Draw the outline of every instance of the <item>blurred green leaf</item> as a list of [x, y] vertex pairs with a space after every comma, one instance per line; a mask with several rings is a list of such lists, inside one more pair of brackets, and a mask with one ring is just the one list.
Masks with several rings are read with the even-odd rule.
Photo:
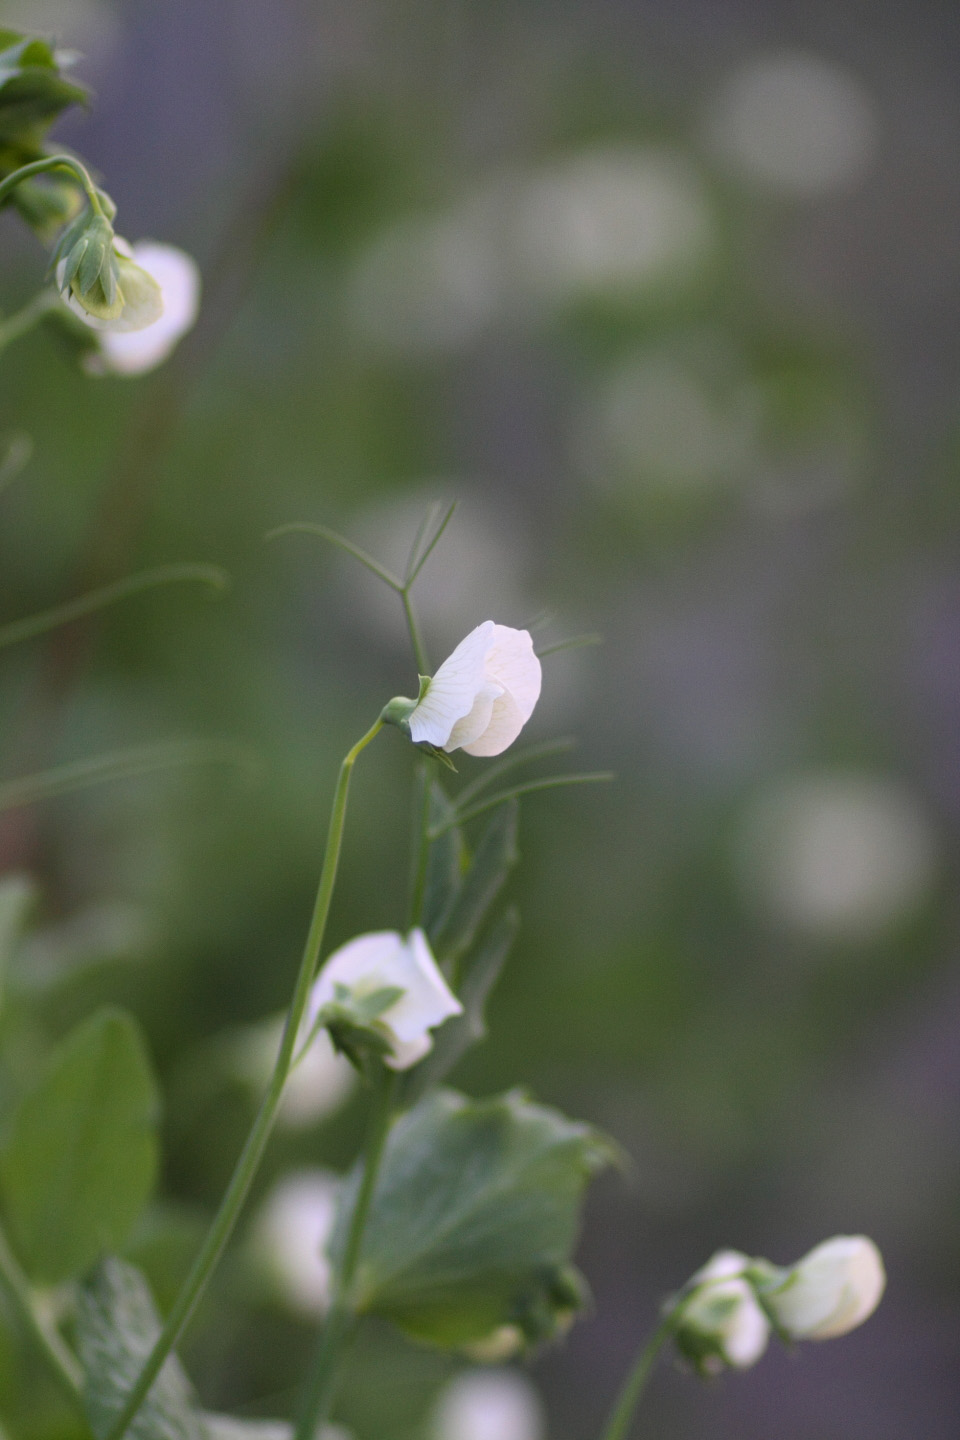
[[453, 804], [437, 779], [430, 776], [429, 829], [446, 827], [443, 833], [429, 845], [421, 923], [427, 935], [433, 937], [443, 917], [451, 907], [461, 884], [466, 861], [465, 845], [461, 831], [455, 825], [456, 814]]
[[0, 996], [1, 1000], [9, 966], [22, 933], [27, 916], [36, 898], [36, 888], [28, 877], [15, 874], [0, 878]]
[[[78, 1353], [86, 1376], [84, 1396], [87, 1416], [96, 1437], [108, 1434], [160, 1331], [160, 1323], [148, 1285], [139, 1270], [111, 1255], [102, 1260], [79, 1292], [76, 1328]], [[194, 1403], [192, 1387], [176, 1356], [169, 1356], [127, 1434], [129, 1440], [206, 1440], [205, 1427]]]
[[468, 958], [458, 985], [458, 996], [463, 1006], [463, 1013], [449, 1019], [436, 1031], [433, 1048], [421, 1063], [408, 1073], [404, 1095], [408, 1103], [420, 1096], [431, 1086], [444, 1080], [466, 1051], [486, 1036], [485, 1009], [488, 998], [498, 979], [515, 938], [519, 925], [519, 914], [513, 907], [493, 927]]
[[108, 1007], [77, 1028], [56, 1051], [47, 1074], [38, 1087], [24, 1099], [14, 1117], [9, 1139], [0, 1161], [0, 1177], [13, 1237], [20, 1259], [33, 1278], [53, 1283], [80, 1275], [104, 1250], [115, 1248], [125, 1240], [151, 1192], [157, 1168], [157, 1090], [139, 1026], [127, 1013]]
[[213, 1414], [205, 1414], [203, 1418], [205, 1429], [210, 1440], [290, 1440], [293, 1434], [293, 1427], [285, 1421], [267, 1420], [248, 1420], [225, 1415]]
[[[518, 1091], [477, 1103], [449, 1089], [432, 1093], [395, 1125], [388, 1140], [364, 1240], [357, 1276], [356, 1300], [360, 1311], [385, 1317], [414, 1337], [446, 1347], [482, 1341], [502, 1326], [515, 1326], [521, 1339], [531, 1343], [551, 1337], [577, 1309], [583, 1291], [568, 1261], [577, 1237], [580, 1203], [588, 1180], [613, 1158], [613, 1147], [596, 1130], [532, 1103]], [[352, 1179], [330, 1248], [334, 1256], [341, 1252], [357, 1180]]]
[[[472, 944], [502, 888], [510, 871], [519, 859], [516, 843], [519, 808], [517, 800], [510, 800], [497, 810], [483, 832], [467, 872], [429, 936], [438, 959], [454, 968]], [[440, 837], [433, 844], [440, 844], [444, 837]]]

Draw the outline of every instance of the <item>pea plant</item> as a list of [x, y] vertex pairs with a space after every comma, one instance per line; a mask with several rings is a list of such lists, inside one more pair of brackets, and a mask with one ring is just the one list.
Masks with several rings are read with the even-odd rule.
[[[529, 631], [483, 618], [431, 674], [414, 604], [414, 585], [453, 516], [452, 508], [427, 513], [402, 576], [322, 524], [295, 521], [270, 538], [308, 532], [345, 550], [394, 592], [406, 618], [412, 653], [410, 696], [385, 698], [378, 713], [358, 718], [358, 737], [339, 765], [312, 915], [261, 1101], [227, 1187], [179, 1292], [161, 1315], [144, 1275], [123, 1255], [130, 1233], [149, 1202], [158, 1167], [157, 1086], [144, 1038], [132, 1016], [114, 1005], [91, 1014], [60, 1044], [24, 1095], [6, 1097], [0, 1152], [0, 1281], [8, 1303], [5, 1313], [62, 1390], [81, 1430], [100, 1440], [256, 1440], [259, 1435], [314, 1440], [336, 1416], [346, 1356], [361, 1317], [380, 1317], [415, 1341], [482, 1362], [507, 1362], [561, 1339], [586, 1304], [589, 1291], [573, 1260], [585, 1190], [600, 1170], [619, 1161], [618, 1147], [593, 1127], [536, 1102], [522, 1089], [478, 1100], [447, 1085], [453, 1067], [485, 1034], [485, 1006], [510, 953], [519, 919], [502, 894], [516, 863], [520, 803], [530, 791], [610, 777], [570, 774], [523, 780], [523, 768], [559, 747], [516, 745], [541, 696], [542, 658]], [[364, 1087], [367, 1117], [354, 1166], [341, 1181], [325, 1247], [332, 1281], [311, 1364], [289, 1416], [270, 1424], [205, 1412], [176, 1351], [242, 1214], [286, 1095], [305, 1081], [321, 1044], [346, 1057]], [[0, 320], [0, 352], [40, 323], [59, 326], [89, 374], [136, 375], [161, 363], [195, 319], [200, 291], [197, 267], [183, 252], [152, 242], [130, 245], [115, 232], [116, 206], [88, 165], [48, 141], [48, 129], [64, 108], [85, 99], [64, 57], [45, 40], [0, 30], [0, 204], [13, 208], [49, 252], [48, 279], [24, 308]], [[842, 1335], [872, 1314], [886, 1283], [880, 1255], [864, 1236], [838, 1236], [787, 1268], [723, 1248], [664, 1302], [660, 1323], [642, 1344], [598, 1440], [624, 1440], [658, 1355], [667, 1343], [703, 1375], [756, 1363], [773, 1335], [785, 1344]], [[354, 770], [369, 746], [390, 727], [415, 748], [416, 817], [406, 912], [392, 929], [360, 934], [328, 955], [324, 940], [337, 879]], [[0, 648], [19, 643], [153, 586], [190, 580], [221, 588], [226, 578], [213, 566], [180, 563], [129, 576], [37, 615], [0, 626]], [[102, 756], [0, 784], [0, 807], [9, 809], [76, 786], [158, 765], [217, 756], [197, 745]], [[16, 958], [29, 892], [20, 878], [7, 876], [0, 889], [0, 952]], [[8, 441], [0, 470], [3, 487], [30, 458], [23, 437]], [[456, 767], [461, 754], [478, 762], [464, 780]]]

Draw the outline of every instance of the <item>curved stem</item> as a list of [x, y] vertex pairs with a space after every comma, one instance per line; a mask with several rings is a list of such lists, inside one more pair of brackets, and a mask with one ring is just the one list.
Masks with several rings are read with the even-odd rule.
[[12, 342], [33, 329], [45, 315], [60, 305], [60, 297], [53, 288], [45, 288], [39, 292], [21, 309], [0, 322], [0, 352]]
[[62, 1391], [82, 1409], [82, 1394], [83, 1374], [79, 1363], [54, 1326], [38, 1312], [29, 1284], [10, 1248], [5, 1235], [0, 1230], [0, 1281], [20, 1322], [33, 1341], [36, 1348], [45, 1358]]
[[373, 1097], [364, 1156], [364, 1167], [338, 1274], [335, 1297], [324, 1326], [294, 1440], [314, 1440], [327, 1420], [335, 1397], [338, 1363], [341, 1349], [351, 1330], [355, 1319], [352, 1290], [362, 1246], [362, 1242], [390, 1124], [397, 1074], [382, 1066]]
[[99, 215], [103, 215], [103, 210], [96, 188], [90, 175], [81, 162], [68, 155], [59, 155], [43, 158], [25, 165], [6, 177], [0, 184], [0, 205], [20, 182], [34, 175], [56, 169], [65, 169], [72, 172], [79, 181], [94, 212]]
[[662, 1347], [672, 1334], [683, 1308], [682, 1304], [674, 1307], [667, 1315], [642, 1349], [624, 1383], [601, 1440], [626, 1440], [635, 1409], [641, 1397]]
[[357, 757], [381, 730], [383, 722], [379, 719], [352, 748], [341, 763], [329, 825], [327, 843], [311, 921], [283, 1036], [271, 1080], [215, 1219], [162, 1330], [106, 1440], [120, 1440], [137, 1413], [190, 1318], [229, 1239], [258, 1168], [278, 1110], [319, 959], [335, 882], [342, 842], [351, 774]]
[[164, 584], [185, 581], [198, 581], [221, 591], [228, 587], [229, 577], [218, 567], [205, 564], [175, 563], [153, 568], [96, 589], [86, 594], [23, 619], [0, 626], [0, 648], [26, 640], [90, 614], [126, 597]]

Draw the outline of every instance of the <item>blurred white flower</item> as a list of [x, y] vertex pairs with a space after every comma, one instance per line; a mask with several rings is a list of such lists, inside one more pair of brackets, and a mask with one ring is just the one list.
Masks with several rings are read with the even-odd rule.
[[821, 937], [854, 940], [870, 939], [909, 913], [922, 899], [932, 883], [937, 866], [936, 842], [929, 820], [914, 795], [893, 779], [840, 772], [790, 777], [772, 784], [759, 795], [744, 817], [739, 843], [739, 862], [744, 884], [778, 920]]
[[432, 1048], [433, 1040], [430, 1031], [451, 1016], [462, 1013], [462, 1006], [449, 988], [434, 959], [423, 931], [417, 927], [405, 938], [395, 931], [374, 932], [353, 939], [329, 956], [313, 986], [304, 1027], [309, 1033], [324, 1006], [337, 1002], [337, 987], [343, 987], [358, 1001], [381, 990], [398, 988], [404, 993], [377, 1016], [377, 1023], [391, 1042], [391, 1053], [384, 1057], [386, 1065], [401, 1071], [417, 1063]]
[[331, 1266], [326, 1254], [326, 1246], [334, 1228], [339, 1183], [337, 1177], [322, 1169], [309, 1169], [293, 1173], [281, 1180], [267, 1198], [256, 1221], [254, 1239], [257, 1250], [280, 1295], [291, 1308], [310, 1318], [323, 1315], [329, 1305], [331, 1288]]
[[94, 215], [89, 207], [66, 229], [56, 252], [55, 279], [63, 302], [89, 328], [102, 332], [135, 332], [154, 325], [163, 315], [163, 298], [158, 282], [133, 258], [133, 250], [125, 239], [114, 234], [110, 221], [102, 214]]
[[712, 214], [702, 181], [685, 158], [666, 149], [600, 148], [561, 159], [529, 179], [520, 193], [516, 216], [517, 248], [522, 279], [527, 287], [549, 299], [565, 299], [583, 292], [615, 290], [662, 283], [701, 267], [711, 251], [713, 240]]
[[541, 689], [541, 668], [529, 632], [485, 621], [469, 633], [437, 670], [425, 693], [408, 718], [410, 736], [414, 743], [427, 743], [449, 752], [459, 748], [474, 756], [495, 756], [507, 748], [517, 737], [535, 707]]
[[677, 1338], [688, 1341], [689, 1353], [696, 1356], [703, 1369], [716, 1372], [725, 1364], [738, 1368], [747, 1368], [757, 1362], [767, 1348], [770, 1326], [750, 1283], [741, 1277], [751, 1262], [746, 1255], [731, 1249], [719, 1252], [692, 1277], [691, 1283], [702, 1287], [684, 1306]]
[[450, 1382], [441, 1393], [435, 1406], [430, 1434], [432, 1440], [543, 1440], [546, 1430], [542, 1403], [532, 1382], [521, 1372], [510, 1369], [465, 1372]]
[[175, 247], [143, 240], [132, 247], [132, 261], [157, 283], [162, 297], [162, 312], [144, 326], [127, 333], [131, 329], [116, 322], [96, 327], [102, 330], [99, 350], [91, 353], [85, 360], [85, 367], [90, 374], [140, 375], [155, 368], [165, 360], [185, 333], [193, 326], [198, 313], [200, 296], [200, 273], [195, 261], [185, 252]]
[[784, 1331], [793, 1338], [821, 1340], [842, 1335], [858, 1326], [872, 1314], [881, 1299], [887, 1281], [882, 1258], [875, 1244], [866, 1236], [837, 1236], [817, 1246], [790, 1269], [785, 1280], [774, 1289], [764, 1291], [764, 1299]]
[[[290, 1129], [299, 1129], [317, 1122], [335, 1111], [346, 1100], [356, 1081], [356, 1072], [344, 1056], [336, 1054], [327, 1032], [320, 1031], [289, 1074], [278, 1111], [278, 1123]], [[227, 1051], [230, 1068], [239, 1080], [251, 1086], [258, 1098], [269, 1082], [282, 1040], [285, 1016], [279, 1015], [255, 1026], [248, 1027], [229, 1037]]]
[[714, 148], [743, 173], [781, 191], [801, 195], [814, 195], [856, 182], [868, 167], [876, 150], [878, 124], [875, 103], [863, 83], [853, 74], [820, 56], [800, 50], [757, 55], [727, 79], [712, 107], [707, 124]]

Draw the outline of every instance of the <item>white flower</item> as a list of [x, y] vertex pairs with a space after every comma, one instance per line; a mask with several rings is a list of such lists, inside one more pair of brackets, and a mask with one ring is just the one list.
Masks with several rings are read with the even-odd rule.
[[385, 1063], [397, 1071], [412, 1067], [433, 1047], [430, 1031], [451, 1016], [462, 1013], [463, 1007], [452, 993], [437, 966], [423, 931], [417, 927], [405, 938], [395, 931], [373, 932], [353, 939], [330, 956], [313, 985], [305, 1025], [308, 1031], [312, 1029], [323, 1007], [337, 1000], [336, 987], [346, 987], [357, 1000], [388, 988], [400, 988], [404, 993], [377, 1016], [377, 1024], [384, 1029], [391, 1043], [391, 1053], [385, 1057]]
[[847, 1333], [868, 1318], [876, 1308], [884, 1291], [886, 1279], [882, 1258], [875, 1244], [865, 1236], [837, 1236], [818, 1245], [789, 1270], [785, 1280], [774, 1289], [764, 1292], [764, 1299], [782, 1329], [795, 1339], [827, 1339]]
[[435, 1408], [431, 1430], [432, 1440], [543, 1440], [545, 1429], [542, 1403], [534, 1386], [521, 1372], [509, 1369], [463, 1373], [448, 1384], [440, 1394]]
[[99, 350], [88, 357], [86, 367], [89, 373], [131, 375], [144, 373], [153, 369], [164, 361], [185, 333], [193, 326], [198, 312], [200, 296], [200, 274], [195, 261], [185, 252], [175, 247], [144, 240], [132, 248], [132, 260], [157, 283], [162, 297], [162, 312], [144, 327], [132, 331], [118, 324], [107, 324], [102, 330]]
[[[138, 332], [161, 322], [164, 311], [164, 300], [159, 282], [142, 264], [127, 241], [113, 233], [108, 221], [98, 218], [90, 222], [89, 232], [82, 235], [73, 249], [59, 259], [56, 265], [55, 278], [65, 303], [88, 327], [103, 332]], [[76, 255], [84, 246], [97, 259], [99, 266], [97, 276], [83, 292], [78, 288], [85, 271], [82, 267], [74, 274], [72, 265]]]
[[499, 625], [489, 620], [478, 626], [459, 644], [430, 681], [425, 694], [409, 716], [409, 734], [415, 743], [428, 743], [449, 752], [459, 748], [475, 756], [492, 756], [501, 753], [515, 740], [534, 709], [541, 689], [541, 669], [529, 632]]
[[309, 1317], [322, 1316], [328, 1308], [331, 1289], [331, 1267], [325, 1251], [334, 1227], [339, 1182], [334, 1175], [318, 1168], [293, 1173], [278, 1183], [265, 1202], [256, 1226], [255, 1241], [281, 1296], [295, 1310]]
[[751, 1285], [743, 1276], [751, 1260], [738, 1251], [724, 1250], [717, 1253], [692, 1279], [691, 1284], [700, 1287], [684, 1305], [680, 1331], [690, 1339], [692, 1351], [698, 1354], [704, 1369], [718, 1369], [724, 1363], [739, 1368], [746, 1368], [756, 1363], [764, 1352], [769, 1338], [770, 1326]]

